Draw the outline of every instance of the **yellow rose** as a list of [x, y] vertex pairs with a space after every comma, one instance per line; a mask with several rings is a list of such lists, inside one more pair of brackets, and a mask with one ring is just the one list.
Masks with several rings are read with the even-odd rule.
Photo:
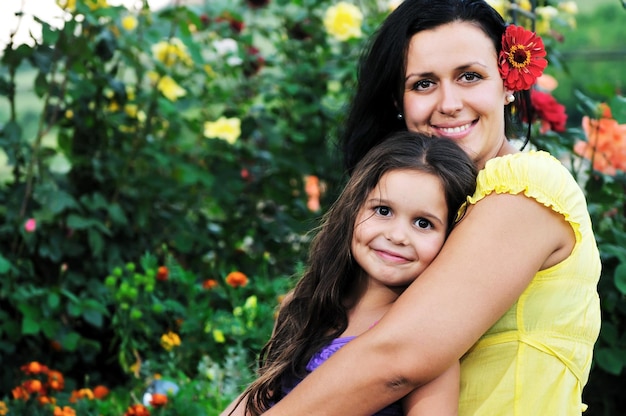
[[121, 24], [123, 28], [127, 31], [132, 31], [137, 27], [138, 23], [138, 22], [135, 16], [131, 15], [126, 15], [128, 16], [123, 17], [121, 21]]
[[76, 0], [57, 0], [56, 2], [58, 6], [62, 9], [70, 11], [75, 11], [76, 7]]
[[161, 344], [164, 349], [168, 351], [171, 351], [172, 349], [181, 345], [181, 341], [179, 335], [171, 331], [161, 336]]
[[192, 62], [191, 58], [184, 43], [180, 39], [172, 38], [168, 41], [162, 41], [152, 46], [152, 52], [155, 58], [156, 59], [169, 67], [179, 61], [185, 64], [190, 65]]
[[232, 144], [238, 139], [241, 134], [241, 120], [237, 118], [230, 118], [220, 117], [219, 119], [213, 122], [205, 122], [204, 127], [204, 136], [208, 138], [217, 138], [225, 140]]
[[532, 5], [530, 1], [531, 0], [522, 0], [519, 2], [519, 6], [522, 10], [530, 12], [532, 9]]
[[487, 0], [487, 3], [491, 6], [504, 18], [506, 18], [506, 14], [508, 10], [508, 1], [504, 0]]
[[327, 33], [341, 41], [345, 41], [351, 38], [358, 38], [362, 36], [361, 27], [363, 19], [363, 15], [359, 9], [352, 4], [344, 2], [339, 2], [339, 3], [327, 9], [323, 22], [326, 29]]
[[213, 335], [215, 342], [220, 343], [224, 343], [226, 340], [223, 331], [222, 331], [218, 329], [214, 329], [213, 331]]
[[575, 1], [568, 1], [557, 4], [558, 9], [568, 14], [573, 15], [578, 13], [578, 9], [577, 4]]
[[171, 101], [175, 101], [179, 98], [186, 95], [186, 90], [178, 85], [171, 77], [167, 76], [163, 76], [159, 78], [158, 74], [152, 71], [148, 73], [148, 77], [155, 83], [157, 88], [165, 97]]
[[109, 7], [107, 0], [85, 0], [84, 3], [89, 7], [91, 11], [94, 11], [100, 9]]

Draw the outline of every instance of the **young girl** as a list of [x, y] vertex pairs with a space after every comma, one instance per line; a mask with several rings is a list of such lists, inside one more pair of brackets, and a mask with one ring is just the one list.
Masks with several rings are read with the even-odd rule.
[[[357, 166], [342, 193], [326, 214], [310, 248], [308, 267], [292, 292], [282, 304], [273, 335], [261, 352], [259, 377], [222, 415], [260, 414], [289, 393], [303, 378], [344, 345], [376, 324], [403, 290], [426, 268], [438, 253], [453, 225], [459, 209], [475, 188], [476, 168], [470, 158], [452, 141], [412, 132], [401, 132], [395, 134], [370, 151]], [[381, 415], [456, 415], [458, 405], [459, 373], [457, 364], [436, 379], [376, 414]]]

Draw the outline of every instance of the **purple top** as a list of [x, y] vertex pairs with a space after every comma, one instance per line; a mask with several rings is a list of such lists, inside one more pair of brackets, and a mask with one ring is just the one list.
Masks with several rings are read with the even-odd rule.
[[[306, 367], [306, 369], [309, 373], [316, 369], [342, 347], [355, 338], [355, 336], [348, 336], [334, 339], [332, 342], [313, 355]], [[403, 416], [403, 411], [400, 400], [383, 409], [375, 413], [373, 416]], [[287, 394], [302, 380], [294, 380], [294, 382], [290, 385], [283, 385], [283, 395]]]

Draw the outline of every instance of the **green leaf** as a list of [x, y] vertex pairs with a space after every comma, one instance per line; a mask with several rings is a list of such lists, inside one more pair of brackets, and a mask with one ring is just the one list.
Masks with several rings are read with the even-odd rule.
[[89, 244], [94, 256], [98, 257], [102, 254], [105, 245], [101, 233], [93, 229], [88, 229], [87, 233]]
[[39, 333], [40, 329], [40, 327], [37, 321], [28, 316], [23, 317], [22, 326], [22, 334], [27, 335], [33, 335]]
[[99, 312], [95, 310], [87, 310], [82, 315], [83, 319], [92, 325], [98, 328], [102, 328], [104, 320], [103, 315]]
[[7, 259], [0, 254], [0, 274], [5, 274], [11, 269], [12, 265]]
[[614, 272], [614, 281], [615, 285], [620, 292], [624, 295], [626, 295], [626, 263], [620, 263], [616, 268]]
[[39, 72], [36, 77], [35, 79], [34, 88], [36, 95], [41, 98], [42, 97], [47, 93], [49, 86], [46, 76], [46, 74], [42, 72]]
[[616, 348], [598, 348], [595, 352], [595, 357], [598, 364], [601, 368], [611, 374], [616, 375], [620, 375], [622, 369], [624, 364], [624, 356], [623, 352]]
[[47, 302], [51, 309], [57, 309], [60, 303], [60, 297], [58, 293], [54, 292], [49, 292], [47, 298]]
[[61, 341], [64, 350], [69, 351], [75, 351], [79, 342], [81, 338], [79, 334], [75, 332], [70, 332], [63, 337]]
[[613, 118], [617, 120], [619, 124], [626, 124], [626, 97], [615, 95], [611, 100], [609, 104]]

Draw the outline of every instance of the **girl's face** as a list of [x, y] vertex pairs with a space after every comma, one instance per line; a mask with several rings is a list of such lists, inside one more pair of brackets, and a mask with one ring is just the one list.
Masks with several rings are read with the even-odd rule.
[[441, 181], [437, 176], [419, 171], [404, 169], [391, 171], [384, 174], [377, 185], [370, 193], [357, 215], [351, 246], [352, 256], [369, 277], [369, 285], [393, 287], [404, 287], [411, 283], [431, 262], [441, 249], [446, 236], [448, 210]]
[[487, 160], [511, 151], [505, 136], [504, 111], [506, 96], [512, 92], [505, 90], [499, 72], [496, 51], [491, 40], [479, 27], [468, 22], [455, 22], [419, 32], [411, 38], [408, 49], [403, 102], [403, 113], [408, 129], [447, 137], [457, 142], [476, 163], [481, 169]]

